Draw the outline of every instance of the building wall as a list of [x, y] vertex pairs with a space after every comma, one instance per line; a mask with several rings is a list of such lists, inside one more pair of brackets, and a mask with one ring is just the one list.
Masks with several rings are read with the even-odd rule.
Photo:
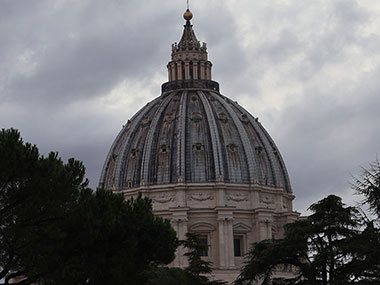
[[[197, 234], [201, 237], [207, 237], [208, 247], [208, 255], [203, 258], [212, 261], [213, 265], [215, 278], [232, 282], [238, 275], [244, 259], [243, 255], [247, 253], [251, 244], [266, 239], [283, 237], [283, 226], [297, 219], [299, 214], [293, 211], [292, 203], [294, 195], [284, 192], [282, 188], [277, 188], [255, 184], [236, 184], [219, 182], [221, 183], [180, 183], [176, 184], [148, 186], [125, 190], [115, 192], [123, 193], [126, 199], [137, 196], [139, 192], [152, 199], [154, 214], [170, 220], [180, 239], [184, 239], [186, 232], [190, 231]], [[170, 265], [176, 267], [184, 267], [188, 266], [187, 259], [184, 255], [184, 248], [177, 248], [176, 258]], [[234, 247], [234, 238], [240, 240], [242, 249], [241, 256], [235, 256]]]

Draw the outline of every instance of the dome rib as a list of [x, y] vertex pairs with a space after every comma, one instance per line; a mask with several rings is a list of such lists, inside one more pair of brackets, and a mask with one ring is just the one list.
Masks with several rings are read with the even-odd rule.
[[156, 99], [148, 103], [135, 114], [123, 127], [114, 141], [107, 156], [106, 161], [103, 167], [100, 179], [99, 188], [112, 189], [119, 186], [119, 176], [115, 174], [122, 174], [123, 172], [121, 168], [122, 162], [125, 162], [125, 158], [124, 156], [126, 151], [125, 149], [129, 146], [128, 143], [132, 135], [135, 131], [143, 117], [155, 106], [159, 98]]
[[222, 155], [220, 138], [218, 130], [216, 126], [216, 123], [215, 118], [210, 105], [208, 102], [207, 98], [203, 92], [204, 91], [197, 91], [198, 96], [200, 97], [203, 105], [204, 106], [210, 131], [210, 135], [213, 149], [214, 162], [215, 168], [215, 176], [218, 181], [223, 180], [224, 178], [224, 170], [223, 165], [220, 164], [223, 160]]
[[185, 176], [185, 151], [186, 143], [185, 145], [186, 133], [186, 113], [187, 101], [188, 93], [187, 91], [183, 91], [181, 95], [180, 107], [178, 115], [179, 117], [179, 123], [178, 127], [179, 129], [178, 134], [179, 132], [178, 141], [178, 149], [179, 153], [178, 158], [178, 182], [182, 182], [186, 177]]
[[[120, 151], [120, 153], [118, 156], [117, 165], [114, 184], [118, 188], [126, 187], [130, 181], [134, 185], [138, 185], [140, 181], [138, 173], [141, 168], [141, 153], [139, 156], [139, 145], [136, 141], [136, 137], [140, 141], [140, 139], [145, 140], [146, 138], [145, 134], [150, 123], [149, 114], [154, 109], [158, 107], [159, 98], [149, 103], [144, 107], [142, 108], [143, 112], [138, 116], [131, 119], [132, 124], [129, 131], [125, 141], [124, 146]], [[138, 151], [136, 159], [138, 159], [137, 164], [132, 171], [127, 171], [132, 167], [129, 167], [131, 163], [131, 151], [134, 147]]]
[[256, 169], [254, 161], [253, 161], [255, 156], [254, 155], [250, 144], [249, 141], [247, 133], [244, 130], [241, 124], [242, 124], [240, 120], [238, 119], [236, 114], [232, 109], [230, 105], [223, 99], [215, 93], [211, 93], [224, 107], [228, 112], [230, 117], [231, 117], [234, 124], [237, 128], [244, 150], [245, 155], [246, 153], [246, 157], [248, 164], [249, 180], [252, 184], [254, 181], [254, 177], [258, 176], [254, 174], [254, 170]]
[[151, 163], [151, 158], [152, 158], [151, 154], [153, 143], [156, 142], [155, 135], [157, 131], [157, 126], [160, 119], [164, 116], [164, 111], [169, 104], [171, 100], [175, 93], [172, 93], [162, 99], [161, 97], [161, 103], [154, 116], [149, 130], [148, 132], [143, 151], [143, 163], [140, 183], [144, 185], [148, 181], [150, 180], [150, 175], [151, 175], [149, 166]]
[[[246, 110], [241, 106], [237, 104], [233, 105], [243, 114], [246, 114], [253, 129], [256, 133], [258, 138], [266, 151], [266, 155], [268, 160], [270, 164], [271, 172], [273, 180], [273, 184], [277, 186], [281, 186], [285, 188], [286, 192], [292, 193], [292, 191], [289, 177], [286, 169], [285, 164], [278, 149], [273, 140], [269, 134], [263, 126], [258, 121], [258, 119], [256, 119]], [[282, 179], [277, 176], [274, 164], [272, 155], [273, 155], [273, 148], [275, 148], [277, 152], [278, 158], [277, 160], [280, 165]], [[281, 181], [284, 185], [278, 185], [277, 181]], [[264, 136], [268, 142], [265, 142], [263, 139]], [[272, 151], [269, 153], [268, 148]]]

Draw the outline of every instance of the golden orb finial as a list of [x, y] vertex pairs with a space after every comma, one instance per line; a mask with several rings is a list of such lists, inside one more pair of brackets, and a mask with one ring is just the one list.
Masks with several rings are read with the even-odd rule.
[[183, 16], [185, 20], [190, 21], [192, 19], [193, 15], [190, 11], [188, 8], [184, 14], [184, 16]]

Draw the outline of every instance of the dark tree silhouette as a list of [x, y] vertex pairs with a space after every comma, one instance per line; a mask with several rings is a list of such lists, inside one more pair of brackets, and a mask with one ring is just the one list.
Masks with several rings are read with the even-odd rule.
[[[285, 238], [277, 240], [267, 240], [254, 244], [251, 250], [239, 277], [235, 282], [236, 285], [251, 284], [255, 281], [259, 281], [263, 284], [352, 284], [356, 283], [363, 284], [378, 284], [380, 279], [376, 271], [380, 263], [379, 255], [371, 253], [371, 247], [373, 252], [378, 252], [379, 244], [378, 228], [366, 224], [357, 208], [345, 206], [339, 197], [331, 195], [309, 207], [313, 214], [306, 218], [287, 225], [285, 231]], [[293, 269], [293, 278], [286, 279], [282, 278], [275, 278], [274, 272], [280, 265], [289, 267]]]
[[50, 153], [46, 158], [40, 155], [36, 146], [23, 142], [18, 131], [12, 129], [8, 130], [3, 129], [0, 134], [0, 284], [8, 284], [13, 278], [13, 284], [91, 284], [147, 284], [143, 271], [171, 262], [174, 258], [174, 253], [178, 243], [175, 232], [168, 221], [153, 215], [151, 201], [140, 196], [126, 202], [123, 197], [104, 190], [93, 191], [87, 187], [88, 182], [85, 178], [85, 168], [81, 162], [71, 159], [65, 165], [56, 153]]

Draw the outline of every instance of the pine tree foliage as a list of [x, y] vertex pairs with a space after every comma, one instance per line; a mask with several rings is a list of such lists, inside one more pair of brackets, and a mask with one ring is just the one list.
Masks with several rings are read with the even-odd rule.
[[28, 284], [37, 283], [43, 285], [87, 284], [91, 285], [110, 284], [146, 284], [144, 273], [147, 269], [170, 263], [174, 258], [174, 253], [178, 243], [176, 234], [169, 221], [153, 215], [151, 201], [140, 196], [135, 199], [125, 201], [123, 196], [101, 189], [94, 192], [87, 187], [88, 182], [85, 178], [85, 168], [81, 162], [71, 159], [64, 164], [57, 153], [51, 153], [46, 157], [40, 155], [36, 146], [23, 142], [18, 131], [9, 129], [0, 131], [0, 284]]
[[196, 234], [188, 232], [185, 240], [181, 241], [181, 243], [188, 251], [184, 254], [188, 259], [189, 265], [184, 269], [163, 267], [154, 269], [146, 273], [148, 277], [148, 281], [147, 285], [168, 285], [172, 284], [175, 285], [179, 284], [186, 285], [226, 285], [227, 282], [219, 280], [210, 280], [212, 273], [212, 262], [202, 259], [201, 254], [204, 250], [206, 245], [202, 244]]
[[[237, 285], [258, 283], [263, 284], [320, 284], [324, 285], [331, 284], [341, 285], [348, 284], [379, 284], [380, 278], [378, 269], [380, 264], [379, 253], [379, 230], [371, 224], [366, 224], [358, 209], [354, 207], [345, 206], [339, 197], [331, 195], [309, 207], [313, 214], [306, 218], [287, 225], [285, 231], [285, 238], [277, 240], [265, 240], [254, 244], [247, 257], [241, 273], [235, 283]], [[293, 270], [293, 278], [276, 278], [275, 273], [281, 265]]]
[[361, 177], [357, 178], [354, 177], [354, 181], [352, 185], [353, 189], [359, 194], [364, 195], [363, 205], [368, 205], [370, 209], [376, 215], [378, 220], [380, 216], [380, 163], [378, 158], [373, 162], [369, 163], [369, 168], [362, 168], [362, 173]]

